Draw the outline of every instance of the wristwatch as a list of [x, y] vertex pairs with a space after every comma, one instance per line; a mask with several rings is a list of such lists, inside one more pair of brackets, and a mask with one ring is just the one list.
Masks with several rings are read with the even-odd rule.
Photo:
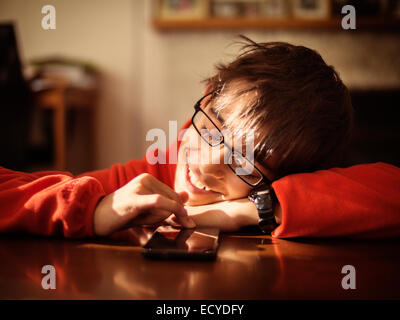
[[259, 219], [258, 224], [260, 228], [263, 233], [270, 234], [278, 225], [275, 218], [274, 213], [274, 208], [276, 196], [271, 186], [264, 186], [257, 187], [251, 190], [248, 197], [250, 201], [254, 203], [258, 211]]

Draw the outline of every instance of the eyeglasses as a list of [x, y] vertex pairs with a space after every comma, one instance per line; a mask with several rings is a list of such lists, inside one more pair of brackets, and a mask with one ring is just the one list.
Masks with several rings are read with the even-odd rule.
[[192, 118], [192, 123], [196, 131], [209, 146], [214, 147], [224, 144], [230, 152], [227, 159], [233, 159], [227, 163], [232, 172], [247, 184], [253, 187], [257, 186], [264, 182], [270, 186], [271, 182], [250, 160], [249, 160], [239, 152], [233, 149], [225, 142], [225, 138], [221, 131], [209, 116], [200, 107], [202, 100], [216, 92], [212, 91], [201, 98], [194, 106], [195, 112]]

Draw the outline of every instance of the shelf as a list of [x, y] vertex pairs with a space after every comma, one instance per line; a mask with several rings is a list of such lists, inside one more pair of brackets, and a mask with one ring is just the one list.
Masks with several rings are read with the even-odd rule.
[[[160, 31], [187, 30], [225, 30], [248, 29], [262, 29], [264, 30], [271, 29], [275, 30], [280, 29], [288, 29], [295, 30], [308, 29], [343, 30], [341, 26], [341, 17], [319, 20], [286, 18], [284, 19], [241, 18], [230, 19], [226, 18], [211, 18], [192, 20], [171, 20], [153, 19], [153, 27]], [[374, 31], [400, 31], [400, 18], [382, 17], [376, 18], [370, 17], [357, 18], [357, 30], [348, 30], [351, 31], [363, 30]]]

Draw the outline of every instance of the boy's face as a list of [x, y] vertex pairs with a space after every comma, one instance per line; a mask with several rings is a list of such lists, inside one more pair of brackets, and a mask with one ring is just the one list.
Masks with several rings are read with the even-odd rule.
[[[186, 191], [189, 195], [188, 205], [200, 205], [247, 197], [251, 187], [239, 178], [224, 161], [230, 153], [230, 150], [223, 144], [211, 148], [199, 135], [192, 124], [181, 138], [181, 142], [178, 153], [178, 160], [175, 178], [175, 191], [179, 192]], [[229, 111], [221, 111], [219, 119], [215, 116], [211, 109], [213, 104], [208, 102], [210, 98], [205, 98], [201, 104], [201, 108], [211, 119], [220, 130], [224, 128], [222, 121], [228, 117], [230, 112], [234, 112], [240, 109], [239, 103], [244, 101], [240, 98], [238, 103], [234, 103], [229, 107]], [[255, 165], [268, 179], [273, 180], [273, 173], [255, 161]]]

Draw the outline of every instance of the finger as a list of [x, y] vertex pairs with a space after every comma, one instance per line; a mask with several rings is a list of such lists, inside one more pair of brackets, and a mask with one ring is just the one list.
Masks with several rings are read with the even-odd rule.
[[189, 196], [187, 192], [186, 191], [182, 191], [177, 194], [180, 196], [180, 197], [182, 201], [182, 203], [184, 203], [188, 201], [189, 200]]
[[[184, 218], [181, 218], [175, 215], [171, 215], [167, 220], [168, 223], [173, 226], [183, 226], [183, 223], [185, 222], [180, 221]], [[190, 217], [190, 220], [194, 222], [194, 224], [193, 229], [197, 225], [195, 220], [194, 219]]]
[[133, 224], [138, 225], [153, 225], [163, 221], [170, 216], [171, 216], [171, 212], [166, 210], [156, 209], [150, 209], [152, 210], [147, 210], [143, 212], [132, 221]]
[[173, 226], [183, 226], [187, 228], [194, 228], [196, 227], [196, 223], [190, 216], [186, 217], [179, 216], [175, 215], [172, 215], [166, 219], [166, 222], [169, 224]]
[[179, 217], [167, 210], [159, 209], [152, 209], [152, 210], [145, 212], [135, 219], [134, 223], [140, 225], [152, 225], [164, 221], [168, 221], [172, 217], [176, 218], [178, 222], [174, 226], [182, 226], [191, 229], [195, 227], [196, 225], [192, 219], [188, 217]]
[[146, 184], [147, 188], [148, 188], [154, 193], [160, 193], [167, 197], [180, 203], [183, 203], [181, 197], [179, 197], [181, 196], [168, 186], [157, 179], [151, 176], [153, 178], [150, 178]]
[[179, 202], [171, 199], [167, 197], [162, 194], [152, 194], [148, 195], [144, 195], [140, 197], [139, 204], [139, 211], [146, 210], [151, 210], [158, 209], [165, 210], [171, 213], [175, 213], [176, 215], [183, 216], [187, 216], [187, 212], [183, 205]]
[[196, 223], [193, 220], [193, 219], [188, 216], [180, 216], [175, 214], [176, 220], [180, 225], [186, 228], [194, 228], [196, 227]]
[[195, 224], [193, 220], [189, 217], [187, 212], [183, 205], [176, 201], [170, 199], [162, 195], [158, 194], [151, 195], [146, 195], [141, 197], [146, 201], [142, 205], [141, 209], [158, 209], [165, 210], [169, 212], [174, 214], [178, 219], [179, 223], [183, 226], [187, 228], [194, 228]]

